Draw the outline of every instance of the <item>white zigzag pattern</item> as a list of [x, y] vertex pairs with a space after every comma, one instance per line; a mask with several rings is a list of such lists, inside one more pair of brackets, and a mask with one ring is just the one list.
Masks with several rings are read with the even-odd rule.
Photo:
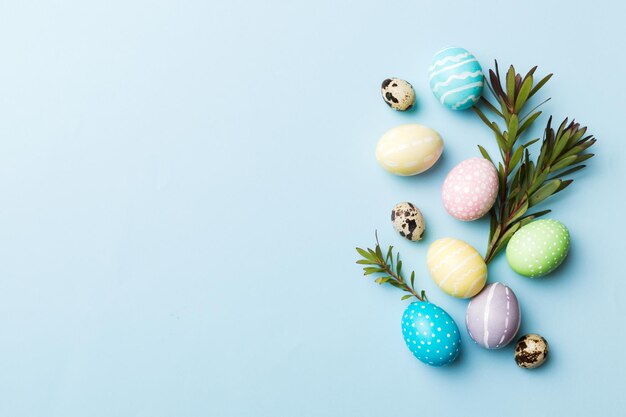
[[478, 61], [474, 58], [468, 60], [462, 61], [456, 64], [451, 65], [443, 68], [437, 71], [432, 72], [429, 76], [429, 80], [433, 78], [435, 76], [441, 73], [446, 71], [463, 65], [472, 62], [476, 62]]
[[461, 80], [466, 79], [470, 77], [475, 77], [479, 75], [483, 76], [482, 75], [482, 70], [478, 70], [474, 72], [467, 71], [459, 74], [454, 74], [450, 76], [447, 80], [440, 82], [436, 83], [433, 89], [434, 92], [438, 91], [439, 88], [442, 87], [449, 85], [452, 81], [457, 80]]
[[440, 60], [436, 61], [435, 62], [429, 69], [431, 71], [437, 67], [442, 65], [446, 63], [447, 62], [458, 62], [462, 59], [469, 56], [471, 54], [468, 52], [453, 56], [448, 56]]
[[471, 83], [462, 87], [461, 87], [448, 91], [441, 96], [440, 101], [443, 105], [444, 104], [445, 98], [450, 95], [459, 92], [476, 87], [482, 87], [484, 84], [482, 80], [479, 82]]
[[474, 95], [470, 95], [467, 99], [461, 101], [454, 104], [452, 107], [453, 110], [456, 110], [461, 106], [471, 100], [474, 101], [478, 99], [479, 98]]

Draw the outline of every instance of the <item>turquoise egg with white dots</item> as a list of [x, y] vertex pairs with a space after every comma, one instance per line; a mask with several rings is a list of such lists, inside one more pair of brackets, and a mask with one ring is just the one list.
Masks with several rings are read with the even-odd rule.
[[458, 47], [450, 47], [436, 53], [429, 69], [429, 78], [431, 90], [440, 103], [453, 110], [462, 110], [470, 108], [480, 100], [484, 85], [484, 78], [481, 66], [475, 56], [465, 49]]
[[509, 241], [506, 251], [506, 257], [509, 264], [514, 271], [524, 276], [533, 278], [545, 275], [556, 269], [566, 257], [570, 246], [570, 235], [567, 227], [558, 221], [549, 219], [542, 219], [531, 222], [519, 229]]
[[447, 312], [433, 303], [418, 301], [410, 304], [404, 312], [402, 320], [402, 331], [406, 345], [416, 358], [426, 364], [433, 366], [444, 366], [454, 361], [460, 353], [461, 343], [459, 330], [455, 322]]

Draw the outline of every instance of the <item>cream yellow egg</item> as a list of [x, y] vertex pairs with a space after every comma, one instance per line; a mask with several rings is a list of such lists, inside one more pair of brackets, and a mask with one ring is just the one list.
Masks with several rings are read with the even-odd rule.
[[376, 150], [376, 157], [379, 163], [388, 171], [394, 174], [402, 176], [409, 176], [418, 174], [424, 172], [435, 164], [441, 155], [443, 150], [443, 141], [441, 137], [437, 132], [430, 128], [419, 124], [404, 124], [391, 129], [384, 134], [379, 141]]
[[487, 280], [487, 267], [482, 257], [475, 248], [463, 241], [452, 238], [443, 238], [432, 243], [427, 254], [427, 266], [434, 281], [444, 292], [455, 297], [462, 298], [472, 297], [481, 291]]

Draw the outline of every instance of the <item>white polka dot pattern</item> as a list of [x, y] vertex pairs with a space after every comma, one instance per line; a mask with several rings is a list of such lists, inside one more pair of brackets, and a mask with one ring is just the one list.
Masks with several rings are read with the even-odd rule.
[[445, 209], [452, 216], [463, 221], [472, 221], [484, 216], [492, 207], [497, 196], [499, 186], [497, 172], [492, 163], [483, 158], [473, 158], [463, 161], [451, 170], [444, 182], [442, 189], [442, 198]]
[[417, 301], [409, 305], [403, 314], [402, 325], [403, 337], [407, 346], [417, 359], [431, 366], [442, 366], [453, 362], [457, 357], [461, 348], [461, 343], [459, 331], [455, 322], [447, 312], [432, 303]]
[[542, 219], [534, 221], [518, 230], [509, 241], [506, 251], [506, 257], [509, 264], [515, 272], [528, 277], [538, 277], [550, 273], [560, 265], [567, 255], [570, 244], [570, 237], [568, 229], [561, 223], [555, 220]]

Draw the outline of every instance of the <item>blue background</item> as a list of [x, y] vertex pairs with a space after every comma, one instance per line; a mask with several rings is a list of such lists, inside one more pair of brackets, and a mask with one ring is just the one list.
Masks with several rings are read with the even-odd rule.
[[[626, 405], [623, 318], [623, 178], [624, 55], [618, 45], [624, 40], [623, 6], [607, 1], [583, 2], [320, 1], [301, 3], [289, 1], [22, 1], [0, 2], [0, 409], [0, 416], [389, 416], [516, 415], [621, 416]], [[377, 228], [383, 244], [395, 244], [427, 293], [456, 319], [462, 330], [466, 302], [444, 295], [429, 278], [424, 259], [429, 243], [442, 236], [460, 237], [484, 252], [488, 230], [487, 220], [463, 224], [443, 212], [439, 189], [447, 172], [461, 160], [478, 155], [476, 143], [496, 152], [490, 132], [473, 114], [447, 111], [430, 94], [426, 74], [433, 53], [451, 44], [472, 50], [487, 71], [495, 57], [505, 66], [513, 62], [521, 72], [539, 64], [538, 75], [557, 74], [539, 96], [554, 98], [543, 109], [558, 119], [574, 115], [599, 138], [589, 169], [575, 175], [573, 186], [544, 205], [570, 228], [574, 245], [564, 266], [545, 279], [531, 280], [513, 274], [502, 255], [490, 265], [489, 280], [510, 284], [522, 303], [522, 333], [537, 332], [549, 339], [553, 356], [545, 366], [532, 372], [516, 368], [511, 345], [500, 351], [483, 351], [463, 332], [464, 351], [456, 364], [440, 370], [420, 364], [405, 348], [399, 323], [405, 305], [398, 290], [379, 286], [361, 276], [353, 247], [371, 245]], [[408, 178], [393, 177], [378, 166], [373, 154], [378, 137], [395, 125], [414, 122], [429, 125], [442, 133], [446, 146], [442, 159], [426, 174]], [[388, 219], [392, 205], [408, 199], [422, 208], [428, 226], [425, 240], [414, 245], [395, 234]], [[411, 81], [418, 95], [417, 110], [404, 114], [391, 111], [380, 98], [379, 83], [390, 75]]]

